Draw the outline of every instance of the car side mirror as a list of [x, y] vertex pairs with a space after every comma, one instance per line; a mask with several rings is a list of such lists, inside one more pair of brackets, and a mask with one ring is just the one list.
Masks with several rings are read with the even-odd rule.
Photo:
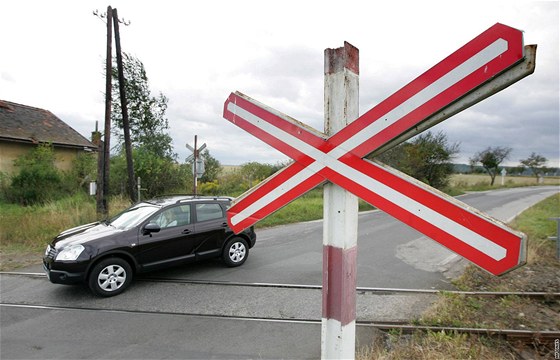
[[149, 223], [145, 225], [143, 229], [143, 235], [146, 235], [159, 232], [161, 229], [159, 225], [155, 223]]

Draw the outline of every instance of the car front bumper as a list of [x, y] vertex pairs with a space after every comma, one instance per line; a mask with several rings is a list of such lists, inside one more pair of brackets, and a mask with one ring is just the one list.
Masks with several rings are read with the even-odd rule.
[[83, 272], [71, 272], [60, 270], [56, 270], [50, 269], [48, 263], [44, 262], [43, 264], [43, 268], [48, 278], [52, 283], [61, 284], [74, 284], [79, 283], [84, 281], [84, 277], [85, 273]]

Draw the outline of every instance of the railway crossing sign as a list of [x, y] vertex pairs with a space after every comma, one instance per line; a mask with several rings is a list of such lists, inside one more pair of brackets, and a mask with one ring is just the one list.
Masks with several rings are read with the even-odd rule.
[[193, 153], [186, 158], [185, 162], [189, 162], [192, 161], [193, 185], [193, 194], [197, 194], [198, 184], [198, 179], [202, 177], [204, 173], [205, 169], [204, 160], [200, 156], [201, 152], [206, 148], [206, 143], [197, 148], [197, 135], [195, 135], [194, 140], [194, 147], [190, 146], [187, 142], [186, 147]]
[[[446, 118], [441, 114], [486, 84], [490, 83], [503, 72], [526, 60], [522, 31], [497, 23], [388, 98], [330, 137], [307, 126], [238, 92], [230, 95], [223, 106], [225, 118], [293, 159], [293, 163], [235, 200], [228, 212], [228, 220], [232, 229], [236, 232], [248, 227], [315, 187], [329, 180], [386, 212], [493, 274], [500, 275], [524, 263], [526, 243], [525, 235], [510, 229], [500, 222], [396, 170], [377, 162], [362, 159], [370, 153], [387, 149], [425, 129]], [[512, 80], [494, 92], [498, 91], [532, 72], [534, 66]], [[476, 96], [465, 108], [493, 93], [485, 92]]]
[[224, 105], [225, 118], [293, 159], [293, 163], [236, 199], [228, 211], [228, 223], [236, 233], [246, 228], [317, 186], [329, 182], [324, 188], [323, 261], [323, 304], [321, 352], [323, 358], [354, 358], [355, 338], [357, 259], [357, 197], [361, 198], [490, 272], [499, 275], [523, 264], [526, 257], [526, 235], [511, 230], [504, 224], [406, 175], [379, 162], [363, 159], [370, 154], [378, 154], [516, 82], [534, 71], [536, 46], [523, 46], [522, 32], [501, 24], [496, 24], [363, 115], [358, 117], [357, 95], [358, 91], [359, 55], [357, 49], [346, 42], [344, 48], [325, 50], [325, 134], [312, 129], [297, 121], [238, 92], [230, 94]]

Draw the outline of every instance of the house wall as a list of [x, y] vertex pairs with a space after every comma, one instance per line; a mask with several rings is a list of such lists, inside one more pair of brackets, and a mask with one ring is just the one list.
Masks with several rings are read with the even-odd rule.
[[[11, 175], [19, 170], [14, 165], [14, 160], [30, 151], [37, 146], [33, 144], [19, 143], [0, 141], [0, 171]], [[65, 171], [70, 170], [74, 160], [80, 152], [84, 150], [69, 148], [64, 148], [54, 147], [55, 155], [55, 166], [59, 169]]]

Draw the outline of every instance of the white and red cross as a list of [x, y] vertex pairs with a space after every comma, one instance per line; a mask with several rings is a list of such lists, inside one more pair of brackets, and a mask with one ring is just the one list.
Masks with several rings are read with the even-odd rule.
[[309, 128], [297, 121], [240, 93], [232, 93], [224, 104], [224, 117], [293, 159], [293, 163], [235, 200], [228, 212], [228, 221], [235, 233], [252, 225], [320, 184], [329, 181], [347, 190], [492, 273], [499, 275], [525, 262], [525, 237], [498, 221], [398, 171], [379, 163], [362, 158], [421, 124], [425, 119], [443, 109], [523, 59], [524, 53], [522, 31], [497, 23], [331, 137]]

